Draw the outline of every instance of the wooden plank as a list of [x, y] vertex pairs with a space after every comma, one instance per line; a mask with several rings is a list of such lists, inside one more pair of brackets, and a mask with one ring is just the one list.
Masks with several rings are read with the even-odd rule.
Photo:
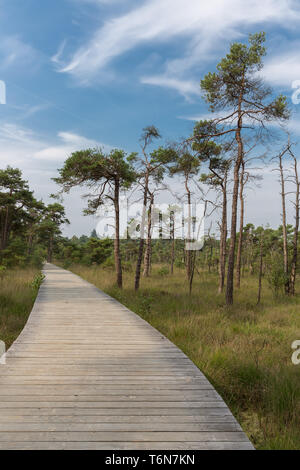
[[220, 400], [201, 401], [195, 402], [186, 400], [182, 401], [169, 400], [165, 401], [139, 401], [135, 399], [131, 401], [127, 400], [121, 401], [110, 401], [106, 400], [98, 401], [94, 398], [90, 401], [79, 397], [77, 401], [63, 401], [62, 397], [60, 397], [56, 400], [52, 397], [48, 397], [43, 400], [43, 397], [37, 399], [37, 397], [32, 398], [32, 401], [26, 400], [26, 396], [22, 401], [13, 396], [6, 400], [1, 398], [0, 405], [1, 413], [3, 408], [13, 408], [17, 409], [28, 408], [74, 408], [80, 407], [87, 408], [103, 408], [107, 409], [114, 408], [141, 408], [146, 409], [154, 407], [157, 408], [205, 408], [207, 407], [222, 408], [227, 406]]
[[[164, 423], [159, 422], [157, 423], [150, 422], [144, 423], [131, 423], [127, 422], [123, 423], [76, 423], [72, 422], [66, 423], [35, 423], [31, 422], [27, 423], [4, 423], [0, 422], [0, 437], [2, 432], [8, 433], [12, 432], [16, 434], [20, 432], [74, 432], [111, 432], [123, 433], [132, 432], [171, 432], [178, 426], [174, 426], [174, 422]], [[234, 422], [212, 423], [180, 423], [176, 423], [180, 428], [180, 432], [233, 432], [240, 431], [239, 426]]]
[[42, 416], [69, 416], [71, 412], [72, 416], [146, 416], [215, 416], [226, 415], [231, 418], [232, 416], [228, 408], [224, 407], [216, 408], [215, 406], [198, 408], [188, 407], [180, 408], [175, 406], [166, 408], [161, 407], [143, 408], [144, 407], [113, 408], [101, 407], [87, 408], [82, 406], [74, 407], [59, 407], [55, 406], [51, 407], [40, 407], [32, 405], [34, 406], [21, 408], [17, 407], [6, 407], [1, 409], [0, 416], [31, 416], [35, 415]]
[[15, 432], [0, 432], [0, 442], [27, 441], [36, 441], [40, 442], [45, 441], [98, 442], [130, 441], [131, 443], [143, 441], [147, 442], [164, 440], [166, 442], [183, 442], [196, 441], [200, 442], [223, 441], [230, 441], [243, 442], [248, 441], [244, 433], [239, 431], [233, 432], [211, 431], [196, 431], [190, 432], [186, 431], [174, 432], [157, 432], [145, 431], [141, 432], [131, 431], [120, 432], [116, 431], [108, 431], [102, 432], [98, 431], [92, 432], [87, 431], [83, 432], [48, 432], [28, 431], [24, 432], [20, 431]]
[[[105, 394], [101, 394], [97, 391], [88, 393], [83, 389], [77, 391], [77, 394], [59, 390], [53, 391], [52, 394], [43, 394], [42, 391], [37, 391], [33, 394], [21, 393], [20, 388], [17, 393], [12, 391], [10, 395], [4, 395], [0, 394], [0, 401], [4, 403], [14, 401], [32, 401], [36, 400], [40, 402], [47, 401], [84, 401], [107, 402], [115, 401], [122, 402], [124, 401], [128, 403], [142, 401], [146, 401], [150, 403], [155, 402], [161, 402], [165, 401], [172, 402], [176, 401], [177, 402], [183, 401], [196, 403], [196, 399], [198, 404], [201, 401], [221, 401], [214, 390], [184, 391], [177, 392], [173, 390], [169, 390], [164, 393], [158, 390], [157, 392], [153, 391], [153, 393], [145, 392], [136, 393], [133, 391], [129, 393], [121, 395], [119, 391], [109, 391]], [[4, 391], [0, 393], [6, 393]]]
[[240, 449], [252, 449], [253, 447], [226, 405], [201, 372], [187, 357], [167, 339], [142, 319], [116, 301], [74, 274], [48, 264], [45, 268], [46, 279], [42, 286], [26, 326], [7, 354], [7, 364], [0, 367], [0, 449]]
[[[55, 383], [51, 384], [55, 390], [54, 391], [48, 388], [49, 384], [38, 383], [34, 382], [28, 383], [28, 382], [23, 385], [6, 382], [7, 386], [16, 386], [21, 388], [14, 393], [16, 396], [29, 394], [35, 397], [42, 394], [42, 389], [37, 391], [33, 389], [35, 386], [39, 387], [46, 386], [47, 396], [56, 395], [56, 396], [67, 395], [71, 396], [85, 393], [87, 395], [106, 395], [108, 394], [112, 396], [117, 395], [123, 395], [130, 394], [142, 396], [148, 395], [153, 393], [155, 396], [160, 395], [171, 395], [178, 397], [183, 397], [183, 393], [196, 392], [200, 390], [202, 392], [209, 392], [212, 390], [211, 386], [205, 384], [200, 387], [196, 385], [187, 385], [165, 384], [150, 384], [141, 386], [141, 384], [96, 384], [84, 384], [90, 389], [84, 388], [83, 384], [73, 383]], [[23, 394], [22, 393], [22, 389], [30, 384], [31, 388], [29, 391], [25, 390]], [[199, 394], [192, 396], [199, 399]]]
[[111, 443], [107, 442], [55, 442], [51, 441], [39, 442], [36, 441], [32, 442], [14, 441], [16, 442], [0, 442], [0, 449], [11, 450], [134, 450], [154, 450], [152, 449], [161, 450], [253, 450], [253, 446], [249, 441], [239, 442], [234, 441], [230, 442], [220, 441], [222, 442], [214, 442], [210, 441], [204, 442], [157, 442], [153, 441], [149, 442], [122, 442], [115, 442]]
[[183, 415], [175, 416], [169, 415], [149, 416], [129, 415], [125, 416], [111, 415], [88, 415], [84, 414], [80, 415], [42, 415], [8, 415], [2, 414], [0, 417], [0, 424], [9, 423], [52, 423], [56, 424], [65, 423], [69, 424], [74, 423], [92, 424], [103, 423], [132, 424], [141, 424], [145, 425], [146, 423], [155, 424], [172, 424], [174, 430], [174, 424], [179, 425], [182, 423], [187, 424], [193, 424], [198, 423], [202, 424], [223, 423], [227, 424], [228, 423], [238, 426], [234, 418], [225, 413], [226, 414], [214, 415], [201, 415], [197, 416], [191, 415]]
[[142, 387], [151, 385], [155, 386], [164, 385], [178, 385], [178, 388], [183, 385], [199, 387], [201, 389], [204, 385], [208, 388], [212, 387], [208, 382], [203, 380], [202, 378], [184, 377], [179, 376], [175, 378], [172, 376], [146, 376], [130, 377], [123, 375], [114, 377], [93, 375], [87, 375], [83, 373], [83, 374], [75, 376], [73, 375], [66, 376], [56, 375], [48, 376], [50, 375], [1, 375], [1, 384], [17, 384], [19, 385], [35, 383], [36, 384], [99, 384], [117, 386], [122, 386], [133, 385]]

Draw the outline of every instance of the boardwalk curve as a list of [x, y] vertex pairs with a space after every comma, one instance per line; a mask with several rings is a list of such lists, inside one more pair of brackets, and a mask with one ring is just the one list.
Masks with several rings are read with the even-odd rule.
[[253, 449], [252, 445], [221, 398], [197, 367], [174, 345], [146, 322], [116, 301], [76, 275], [48, 263], [45, 267], [46, 279], [41, 287], [33, 309], [25, 328], [8, 352], [6, 365], [0, 365], [0, 449], [103, 449], [111, 450], [131, 449]]

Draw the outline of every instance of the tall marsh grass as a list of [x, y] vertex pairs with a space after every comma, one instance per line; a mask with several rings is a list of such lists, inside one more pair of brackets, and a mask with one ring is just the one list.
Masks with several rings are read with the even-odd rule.
[[19, 335], [26, 323], [28, 317], [30, 313], [37, 294], [38, 290], [33, 281], [40, 275], [38, 269], [33, 267], [13, 269], [7, 269], [0, 278], [0, 340], [4, 341], [7, 349]]

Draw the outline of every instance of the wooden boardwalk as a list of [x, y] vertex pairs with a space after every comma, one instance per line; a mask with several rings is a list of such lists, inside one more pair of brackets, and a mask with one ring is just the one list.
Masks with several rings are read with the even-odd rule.
[[180, 350], [142, 319], [119, 303], [77, 276], [48, 263], [45, 267], [46, 277], [26, 326], [7, 354], [6, 365], [0, 365], [0, 449], [105, 449], [110, 450], [131, 449], [252, 449], [253, 447], [225, 404], [201, 372]]

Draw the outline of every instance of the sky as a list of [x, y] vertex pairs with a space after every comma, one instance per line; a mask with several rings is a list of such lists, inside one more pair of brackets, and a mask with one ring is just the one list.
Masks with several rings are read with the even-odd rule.
[[[266, 32], [268, 53], [264, 61], [265, 65], [261, 73], [274, 92], [286, 94], [293, 114], [289, 126], [295, 142], [300, 141], [300, 104], [297, 104], [300, 87], [300, 2], [291, 0], [209, 0], [87, 0], [0, 0], [0, 79], [6, 85], [6, 104], [0, 104], [0, 165], [2, 169], [9, 165], [20, 168], [37, 197], [49, 203], [49, 195], [58, 189], [51, 179], [57, 175], [57, 170], [73, 151], [90, 147], [101, 146], [106, 150], [122, 148], [129, 153], [140, 150], [139, 138], [144, 127], [152, 124], [158, 127], [162, 136], [161, 144], [189, 136], [196, 120], [206, 117], [209, 111], [200, 93], [200, 80], [209, 71], [214, 71], [217, 63], [227, 53], [232, 41], [247, 42], [248, 35], [262, 30]], [[280, 214], [277, 175], [271, 171], [272, 164], [258, 171], [265, 175], [260, 188], [253, 187], [247, 192], [246, 221], [256, 224], [280, 225]], [[63, 229], [67, 236], [89, 234], [97, 222], [91, 217], [83, 217], [82, 210], [85, 205], [81, 190], [75, 190], [63, 199], [71, 225]], [[272, 158], [282, 144], [276, 142], [267, 150]]]

